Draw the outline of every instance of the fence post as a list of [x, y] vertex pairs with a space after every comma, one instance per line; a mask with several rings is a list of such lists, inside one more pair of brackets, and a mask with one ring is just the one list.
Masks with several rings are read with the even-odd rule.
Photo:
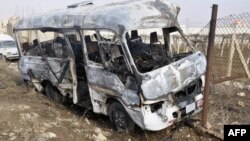
[[224, 52], [224, 48], [226, 44], [227, 40], [226, 37], [223, 37], [222, 44], [220, 48], [221, 49], [221, 53], [220, 56], [222, 57]]
[[216, 31], [217, 14], [218, 12], [218, 5], [214, 4], [212, 8], [212, 18], [211, 16], [210, 26], [209, 39], [207, 51], [207, 61], [208, 63], [206, 73], [205, 87], [204, 94], [203, 112], [202, 113], [202, 121], [201, 119], [202, 126], [206, 127], [207, 125], [207, 124], [208, 106], [210, 90], [211, 76], [211, 69], [212, 63], [211, 65], [212, 53], [214, 47], [214, 43]]
[[235, 40], [236, 51], [237, 51], [241, 62], [246, 73], [248, 79], [249, 77], [250, 79], [250, 71], [247, 64], [243, 54], [241, 50], [240, 46], [237, 40]]
[[229, 52], [228, 61], [227, 74], [226, 75], [227, 77], [231, 77], [233, 64], [233, 60], [235, 52], [235, 41], [236, 39], [235, 40], [236, 36], [235, 32], [232, 36], [231, 40], [231, 44]]

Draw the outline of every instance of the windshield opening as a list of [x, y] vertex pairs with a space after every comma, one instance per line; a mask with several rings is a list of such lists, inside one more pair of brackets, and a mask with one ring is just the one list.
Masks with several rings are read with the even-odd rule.
[[9, 48], [16, 47], [16, 42], [14, 41], [1, 41], [0, 46], [4, 48]]
[[133, 30], [127, 33], [126, 36], [127, 43], [131, 54], [136, 65], [137, 69], [140, 73], [146, 73], [151, 71], [162, 67], [179, 60], [191, 54], [192, 54], [192, 48], [185, 38], [182, 35], [177, 28], [167, 28], [163, 29], [159, 28], [153, 28], [151, 29], [147, 29]]

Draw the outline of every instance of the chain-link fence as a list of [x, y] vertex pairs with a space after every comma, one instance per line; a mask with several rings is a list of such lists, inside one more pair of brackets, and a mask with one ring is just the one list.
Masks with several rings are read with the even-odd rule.
[[[250, 78], [250, 70], [249, 72], [250, 66], [250, 13], [245, 13], [237, 15], [231, 15], [217, 20], [217, 24], [215, 40], [215, 44], [212, 55], [212, 72], [214, 77], [215, 83], [233, 79], [238, 78], [246, 77]], [[203, 28], [197, 35], [190, 35], [190, 39], [195, 42], [194, 43], [197, 48], [206, 54], [208, 39], [209, 28], [209, 24]]]
[[[211, 65], [212, 81], [210, 85], [211, 87], [211, 91], [209, 101], [209, 108], [208, 121], [217, 132], [223, 134], [223, 125], [228, 124], [250, 124], [250, 117], [249, 113], [250, 106], [249, 102], [250, 98], [250, 33], [250, 13], [244, 13], [237, 15], [232, 15], [225, 17], [217, 19], [217, 24], [216, 31], [214, 48], [212, 49], [212, 53]], [[186, 35], [191, 41], [196, 48], [201, 51], [205, 54], [207, 54], [208, 41], [208, 37], [210, 28], [210, 22], [196, 34], [192, 34]], [[182, 39], [178, 36], [173, 37], [172, 44], [172, 50], [179, 52], [184, 49], [185, 49], [185, 45]], [[238, 79], [240, 78], [248, 78], [246, 79]]]
[[[223, 134], [223, 125], [228, 124], [249, 124], [250, 122], [249, 108], [250, 90], [250, 22], [250, 13], [245, 13], [237, 15], [231, 15], [217, 20], [217, 24], [214, 47], [212, 51], [211, 67], [213, 80], [211, 83], [211, 95], [209, 101], [210, 105], [209, 108], [208, 121], [217, 132]], [[209, 29], [210, 24], [209, 22], [198, 34], [194, 35], [188, 35], [190, 39], [198, 49], [207, 54], [208, 40]], [[248, 78], [246, 79], [237, 79], [239, 78]]]

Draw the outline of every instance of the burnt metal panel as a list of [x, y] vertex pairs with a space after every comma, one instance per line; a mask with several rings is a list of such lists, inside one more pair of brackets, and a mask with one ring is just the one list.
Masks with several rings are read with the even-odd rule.
[[205, 74], [206, 69], [206, 65], [207, 65], [205, 56], [200, 52], [196, 52], [196, 53], [180, 60], [162, 68], [146, 73], [142, 75], [143, 78], [141, 88], [144, 96], [146, 100], [153, 100], [166, 99], [168, 94], [173, 93], [175, 93], [179, 91], [200, 77]]
[[159, 27], [160, 28], [167, 27], [171, 27], [178, 26], [177, 17], [180, 9], [173, 1], [169, 0], [135, 0], [129, 1], [116, 3], [112, 3], [107, 5], [101, 6], [91, 5], [79, 6], [75, 8], [66, 9], [62, 10], [56, 10], [39, 16], [35, 16], [30, 18], [26, 18], [21, 20], [16, 24], [15, 29], [26, 29], [49, 28], [67, 28], [78, 27], [87, 29], [92, 28], [103, 28], [110, 29], [121, 35], [126, 31], [135, 29]]

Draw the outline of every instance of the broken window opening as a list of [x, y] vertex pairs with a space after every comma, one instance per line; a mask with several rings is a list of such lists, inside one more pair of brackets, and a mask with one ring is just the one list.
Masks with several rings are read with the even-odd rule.
[[18, 31], [19, 40], [21, 47], [21, 52], [22, 50], [24, 56], [40, 56], [56, 58], [66, 58], [68, 57], [66, 43], [63, 34], [56, 32], [43, 32], [39, 30], [28, 30], [24, 31]]
[[97, 39], [96, 35], [96, 31], [92, 30], [84, 30], [83, 33], [84, 37], [88, 55], [88, 59], [93, 62], [100, 64], [102, 63], [101, 57], [98, 49]]
[[100, 50], [101, 48], [101, 54], [103, 52], [103, 62], [106, 69], [116, 74], [117, 74], [121, 81], [125, 86], [127, 86], [131, 85], [132, 79], [131, 73], [128, 68], [128, 64], [126, 61], [126, 59], [124, 53], [122, 49], [121, 41], [113, 32], [107, 31], [98, 31], [97, 33], [98, 45]]
[[186, 37], [184, 37], [183, 33], [177, 30], [173, 30], [175, 31], [170, 32], [170, 38], [171, 36], [170, 40], [171, 42], [170, 49], [172, 57], [172, 58], [174, 62], [179, 60], [192, 54], [194, 50], [194, 48], [190, 43]]
[[43, 51], [40, 45], [39, 44], [39, 40], [38, 42], [36, 30], [27, 30], [25, 31], [20, 31], [18, 32], [19, 40], [21, 47], [21, 51], [22, 51], [24, 56], [41, 56], [43, 55]]
[[87, 47], [89, 60], [102, 65], [106, 70], [115, 74], [119, 77], [122, 83], [129, 88], [131, 88], [135, 89], [133, 85], [131, 85], [136, 83], [128, 68], [129, 68], [129, 65], [127, 61], [122, 48], [121, 41], [117, 36], [117, 35], [110, 31], [103, 30], [99, 30], [97, 31], [85, 31], [84, 33], [86, 45]]
[[[157, 69], [167, 65], [187, 56], [191, 54], [192, 53], [192, 49], [183, 37], [181, 33], [175, 28], [159, 29], [161, 28], [151, 28], [153, 29], [149, 29], [131, 30], [133, 31], [127, 33], [126, 36], [127, 43], [131, 54], [136, 65], [138, 71], [142, 73], [146, 73]], [[179, 48], [177, 53], [177, 47], [176, 42], [174, 42], [177, 37], [179, 38], [178, 42], [178, 46]]]
[[65, 59], [68, 58], [67, 44], [66, 42], [63, 34], [56, 32], [47, 32], [41, 33], [39, 30], [39, 38], [41, 42], [42, 49], [43, 49], [46, 56], [46, 57], [59, 58]]

